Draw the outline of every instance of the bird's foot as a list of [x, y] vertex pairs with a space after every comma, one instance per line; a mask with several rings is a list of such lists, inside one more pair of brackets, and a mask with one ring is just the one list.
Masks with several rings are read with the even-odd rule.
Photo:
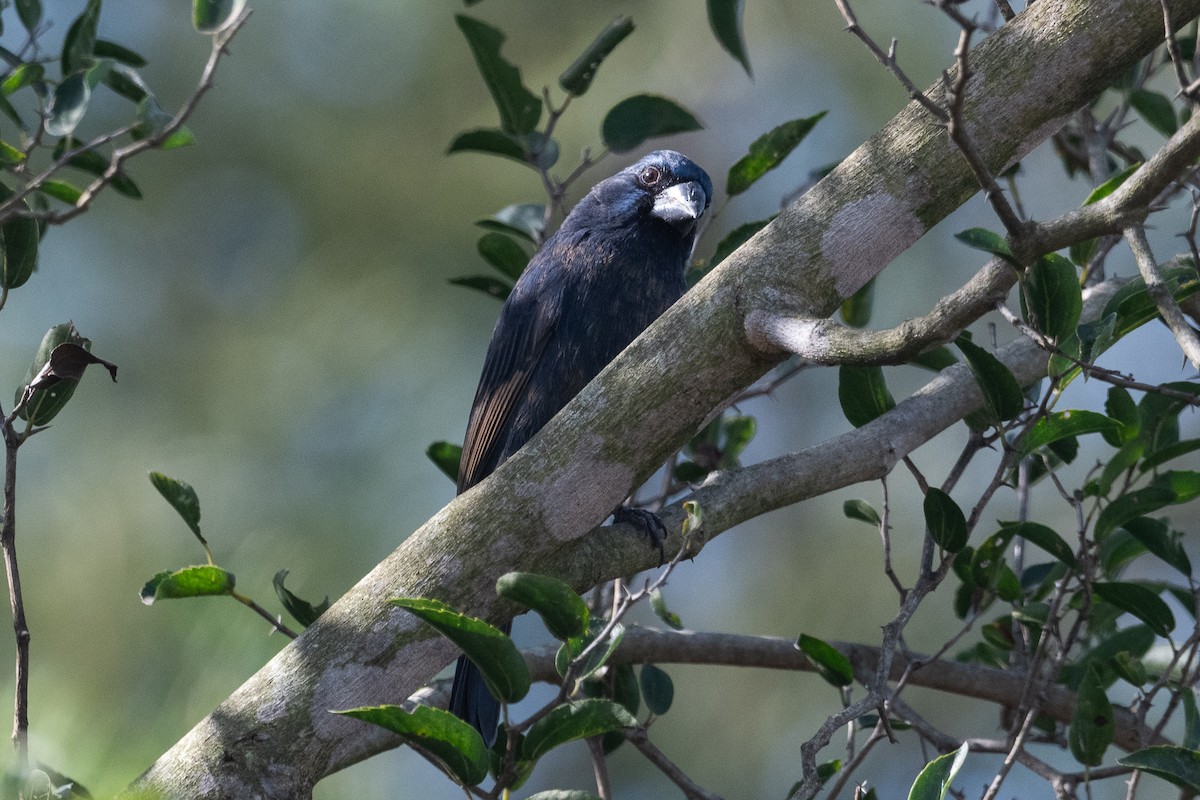
[[667, 530], [661, 518], [655, 513], [645, 509], [631, 507], [622, 505], [613, 512], [614, 523], [626, 523], [635, 527], [658, 551], [660, 559], [660, 567], [665, 561], [665, 555], [664, 546], [667, 535]]

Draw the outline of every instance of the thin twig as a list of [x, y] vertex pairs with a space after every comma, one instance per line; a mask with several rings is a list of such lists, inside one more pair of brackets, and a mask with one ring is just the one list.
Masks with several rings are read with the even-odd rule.
[[723, 800], [720, 796], [709, 791], [697, 784], [680, 769], [658, 748], [649, 740], [645, 728], [625, 729], [624, 733], [627, 740], [679, 788], [689, 800]]
[[15, 492], [17, 451], [23, 439], [13, 427], [18, 410], [14, 410], [1, 424], [5, 448], [5, 468], [3, 498], [3, 522], [0, 531], [0, 544], [5, 562], [16, 643], [14, 715], [12, 738], [16, 749], [18, 774], [24, 776], [28, 773], [29, 763], [28, 743], [29, 709], [28, 702], [30, 633], [26, 620], [15, 543]]
[[1194, 367], [1200, 368], [1200, 338], [1185, 318], [1169, 287], [1165, 283], [1156, 263], [1143, 227], [1139, 225], [1127, 228], [1124, 235], [1127, 243], [1134, 257], [1147, 289], [1165, 323], [1171, 331], [1185, 355]]
[[298, 634], [285, 625], [279, 616], [275, 616], [260, 606], [251, 598], [235, 591], [230, 593], [234, 599], [246, 606], [252, 610], [272, 625], [273, 629], [287, 636], [292, 639], [296, 639]]

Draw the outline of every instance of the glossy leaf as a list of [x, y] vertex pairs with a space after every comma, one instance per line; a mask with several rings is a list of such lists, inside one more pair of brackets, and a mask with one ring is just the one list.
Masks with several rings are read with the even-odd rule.
[[445, 441], [439, 441], [431, 444], [426, 451], [427, 457], [448, 477], [457, 484], [461, 459], [462, 447]]
[[958, 363], [957, 359], [947, 347], [938, 347], [920, 354], [912, 359], [907, 363], [935, 372], [939, 372], [947, 367]]
[[543, 101], [522, 84], [519, 69], [504, 58], [499, 52], [506, 38], [500, 30], [465, 15], [456, 15], [455, 19], [469, 45], [480, 72], [498, 110], [502, 131], [513, 134], [526, 134], [535, 129], [541, 116]]
[[289, 571], [284, 569], [277, 572], [273, 579], [273, 586], [277, 596], [284, 607], [293, 618], [303, 627], [308, 627], [325, 611], [330, 607], [330, 601], [327, 595], [321, 603], [314, 605], [299, 597], [285, 587], [284, 583]]
[[480, 255], [492, 266], [507, 277], [515, 281], [519, 277], [530, 259], [529, 253], [510, 237], [502, 233], [494, 232], [487, 232], [477, 241], [477, 249]]
[[1184, 713], [1185, 730], [1181, 744], [1187, 749], [1194, 750], [1200, 748], [1200, 711], [1197, 707], [1195, 691], [1192, 687], [1181, 687], [1179, 691]]
[[535, 244], [543, 238], [545, 223], [545, 206], [541, 204], [517, 204], [505, 207], [488, 219], [476, 221], [477, 225], [491, 231], [510, 234]]
[[625, 627], [618, 623], [612, 627], [607, 636], [604, 646], [593, 649], [587, 656], [579, 668], [577, 678], [584, 681], [596, 674], [601, 668], [605, 666], [620, 644], [625, 634]]
[[[27, 217], [15, 216], [0, 225], [0, 287], [11, 289], [19, 287], [28, 281], [37, 266], [40, 236], [37, 221]], [[0, 183], [0, 203], [7, 202], [15, 194], [6, 186]], [[31, 211], [28, 203], [23, 198], [16, 207], [21, 211]]]
[[499, 129], [478, 129], [459, 134], [448, 147], [447, 153], [465, 152], [469, 151], [480, 152], [507, 158], [523, 163], [528, 163], [525, 148], [521, 139]]
[[843, 301], [839, 309], [843, 322], [850, 327], [861, 328], [866, 326], [870, 320], [874, 298], [875, 278], [872, 278], [851, 296]]
[[1176, 493], [1168, 486], [1151, 486], [1119, 496], [1104, 507], [1097, 518], [1094, 529], [1096, 538], [1101, 541], [1111, 532], [1128, 521], [1154, 512], [1176, 502]]
[[994, 419], [1004, 421], [1014, 418], [1021, 413], [1024, 407], [1024, 394], [1012, 373], [993, 355], [964, 336], [959, 336], [955, 343], [968, 362], [984, 397], [987, 409]]
[[1138, 162], [1131, 165], [1122, 170], [1092, 190], [1084, 201], [1083, 206], [1091, 205], [1109, 196], [1140, 168], [1142, 162]]
[[613, 20], [584, 51], [559, 77], [559, 86], [570, 95], [580, 96], [586, 93], [601, 63], [634, 29], [634, 24], [628, 16], [620, 16]]
[[929, 487], [925, 495], [923, 506], [925, 521], [933, 541], [950, 554], [964, 549], [968, 539], [968, 531], [964, 514], [957, 504], [947, 493], [935, 487]]
[[84, 10], [72, 23], [64, 37], [61, 54], [61, 67], [63, 76], [87, 69], [92, 64], [102, 0], [89, 0]]
[[1067, 259], [1053, 253], [1042, 257], [1026, 271], [1024, 285], [1028, 312], [1034, 327], [1055, 342], [1062, 342], [1075, 333], [1082, 309], [1082, 294], [1076, 267]]
[[39, 93], [44, 90], [43, 84], [45, 69], [44, 65], [34, 62], [26, 62], [16, 68], [5, 78], [0, 88], [4, 95], [10, 95], [27, 86], [41, 87]]
[[842, 688], [852, 685], [854, 681], [853, 668], [846, 656], [824, 641], [801, 633], [795, 645], [812, 663], [822, 677], [835, 688]]
[[1166, 462], [1186, 455], [1200, 449], [1200, 439], [1192, 439], [1165, 446], [1157, 450], [1151, 455], [1142, 460], [1138, 467], [1139, 471], [1144, 472], [1155, 468]]
[[968, 745], [965, 743], [956, 751], [944, 754], [929, 762], [918, 775], [908, 795], [908, 800], [944, 800], [952, 782], [961, 768], [969, 751]]
[[1102, 433], [1108, 438], [1122, 436], [1125, 427], [1118, 421], [1099, 413], [1083, 410], [1069, 410], [1062, 412], [1053, 412], [1041, 418], [1030, 428], [1021, 442], [1020, 455], [1023, 457], [1042, 447], [1062, 439], [1092, 433]]
[[838, 372], [838, 396], [841, 408], [848, 421], [856, 428], [865, 425], [895, 407], [895, 401], [887, 387], [881, 366], [841, 365]]
[[1132, 752], [1124, 757], [1118, 759], [1119, 763], [1125, 766], [1132, 767], [1156, 776], [1193, 792], [1200, 792], [1200, 751], [1171, 745], [1157, 745]]
[[847, 518], [861, 521], [878, 528], [882, 521], [878, 513], [870, 504], [863, 500], [859, 499], [850, 499], [843, 502], [843, 513]]
[[1130, 104], [1152, 128], [1167, 137], [1172, 136], [1178, 128], [1178, 121], [1172, 103], [1165, 95], [1145, 89], [1137, 89], [1130, 92], [1129, 100]]
[[455, 643], [478, 668], [490, 692], [503, 702], [517, 702], [525, 696], [530, 686], [531, 678], [524, 659], [509, 637], [485, 621], [459, 613], [440, 601], [422, 598], [396, 598], [389, 601], [394, 605], [409, 610]]
[[116, 381], [116, 366], [95, 357], [88, 352], [92, 342], [80, 335], [71, 322], [51, 327], [44, 336], [26, 374], [25, 380], [17, 391], [15, 401], [18, 405], [25, 399], [24, 405], [19, 408], [19, 416], [35, 425], [44, 425], [53, 420], [71, 398], [86, 367], [91, 363], [103, 363]]
[[136, 117], [138, 123], [130, 133], [133, 138], [139, 140], [155, 137], [164, 137], [157, 146], [160, 150], [169, 150], [194, 144], [195, 138], [191, 131], [183, 125], [165, 136], [164, 133], [174, 121], [174, 116], [162, 109], [153, 95], [147, 95], [137, 104]]
[[587, 738], [623, 728], [636, 727], [637, 721], [628, 711], [613, 701], [602, 699], [588, 699], [560, 705], [536, 722], [529, 728], [522, 746], [522, 757], [533, 762], [554, 748], [573, 740]]
[[1096, 766], [1101, 763], [1105, 752], [1113, 739], [1115, 728], [1112, 708], [1104, 690], [1104, 684], [1096, 668], [1089, 667], [1077, 692], [1076, 703], [1068, 733], [1068, 742], [1072, 753], [1079, 762], [1087, 766]]
[[1174, 533], [1163, 522], [1145, 517], [1140, 517], [1126, 521], [1121, 527], [1136, 539], [1151, 553], [1187, 577], [1192, 577], [1192, 566], [1180, 535]]
[[602, 124], [602, 136], [605, 146], [617, 153], [626, 152], [638, 147], [648, 139], [679, 133], [698, 130], [703, 127], [693, 114], [668, 98], [646, 94], [639, 94], [621, 101], [606, 114]]
[[776, 216], [770, 218], [742, 224], [731, 231], [719, 242], [710, 261], [712, 266], [718, 265], [733, 252], [740, 247], [773, 220]]
[[92, 91], [108, 73], [112, 62], [102, 61], [97, 65], [85, 70], [68, 75], [53, 91], [47, 111], [45, 131], [52, 136], [67, 136], [71, 135], [85, 114], [91, 99]]
[[234, 22], [245, 6], [245, 0], [193, 0], [193, 24], [197, 31], [206, 34], [213, 34], [219, 32]]
[[741, 64], [748, 75], [753, 75], [744, 38], [743, 23], [744, 0], [707, 0], [707, 11], [709, 26], [720, 45]]
[[502, 300], [506, 299], [512, 288], [511, 284], [492, 277], [480, 275], [449, 279], [449, 283], [483, 292], [494, 298]]
[[112, 68], [104, 79], [104, 83], [116, 93], [136, 103], [140, 103], [152, 94], [149, 87], [136, 70], [124, 64], [114, 61]]
[[758, 138], [750, 145], [749, 152], [735, 163], [729, 170], [726, 189], [728, 196], [735, 196], [744, 192], [766, 173], [778, 166], [807, 135], [824, 116], [827, 112], [821, 112], [813, 116], [793, 120], [780, 125]]
[[551, 635], [562, 641], [585, 634], [588, 628], [589, 614], [588, 606], [570, 585], [550, 576], [524, 572], [510, 572], [500, 577], [496, 584], [497, 594], [537, 612]]
[[1027, 521], [1025, 522], [1009, 522], [1001, 523], [1003, 531], [1012, 536], [1018, 536], [1043, 550], [1070, 568], [1075, 568], [1076, 560], [1070, 545], [1052, 529], [1040, 523]]
[[640, 670], [639, 682], [642, 696], [646, 703], [648, 709], [657, 716], [661, 716], [669, 711], [674, 699], [674, 688], [672, 679], [664, 670], [653, 664], [648, 663], [643, 665]]
[[141, 592], [141, 600], [146, 605], [150, 605], [159, 600], [196, 597], [229, 595], [233, 592], [235, 584], [234, 575], [218, 567], [209, 565], [187, 567], [173, 572], [160, 572], [145, 584]]
[[38, 191], [48, 196], [61, 201], [70, 205], [75, 205], [82, 194], [82, 189], [64, 181], [52, 180], [45, 180], [40, 186]]
[[431, 756], [460, 783], [466, 786], [474, 786], [486, 779], [490, 760], [488, 749], [479, 733], [470, 725], [445, 710], [418, 705], [410, 713], [397, 705], [371, 706], [333, 712], [375, 724], [398, 735], [404, 742]]
[[1094, 592], [1102, 599], [1125, 612], [1130, 613], [1149, 626], [1152, 631], [1161, 636], [1169, 636], [1175, 627], [1175, 619], [1167, 603], [1159, 597], [1157, 593], [1139, 584], [1126, 582], [1098, 582], [1093, 585]]
[[106, 58], [126, 65], [135, 69], [147, 66], [147, 60], [137, 53], [117, 43], [100, 39], [96, 39], [94, 44], [93, 53], [96, 58]]
[[203, 542], [200, 526], [201, 511], [197, 493], [190, 485], [183, 481], [169, 477], [160, 472], [152, 471], [148, 474], [150, 481], [155, 488], [179, 515], [192, 532]]
[[1099, 643], [1083, 654], [1078, 662], [1065, 664], [1058, 680], [1065, 686], [1073, 690], [1078, 690], [1088, 669], [1093, 668], [1101, 669], [1120, 652], [1126, 652], [1137, 658], [1144, 656], [1154, 644], [1157, 635], [1145, 624], [1137, 624], [1117, 631], [1103, 639]]
[[970, 247], [983, 251], [1002, 258], [1015, 266], [1019, 266], [1016, 261], [1007, 242], [1004, 237], [992, 231], [982, 228], [972, 228], [953, 235], [956, 239]]

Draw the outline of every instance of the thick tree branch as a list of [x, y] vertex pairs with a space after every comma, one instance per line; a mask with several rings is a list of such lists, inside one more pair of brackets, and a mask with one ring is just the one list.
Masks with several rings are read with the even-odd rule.
[[[977, 190], [973, 176], [923, 109], [913, 104], [700, 283], [633, 344], [522, 450], [485, 481], [438, 512], [318, 620], [157, 761], [133, 788], [159, 791], [163, 797], [306, 797], [312, 785], [374, 734], [358, 721], [329, 714], [327, 710], [396, 701], [416, 690], [455, 656], [451, 646], [416, 620], [385, 603], [397, 594], [435, 597], [494, 621], [514, 612], [492, 590], [496, 576], [515, 568], [570, 576], [579, 583], [630, 572], [631, 552], [598, 553], [580, 540], [729, 398], [781, 361], [783, 354], [747, 339], [744, 319], [753, 309], [797, 316], [824, 316]], [[1161, 9], [1143, 0], [1095, 0], [1082, 9], [1068, 0], [1042, 0], [974, 48], [963, 118], [985, 163], [995, 174], [1025, 154], [1162, 39]], [[742, 476], [720, 476], [698, 493], [714, 531], [803, 493], [748, 471]], [[880, 426], [870, 435], [886, 435], [885, 448], [864, 454], [863, 479], [886, 473], [898, 452], [924, 441], [917, 435]], [[952, 367], [934, 382], [942, 402], [977, 403], [974, 386]], [[1200, 0], [1173, 2], [1176, 24], [1200, 14]], [[844, 453], [833, 473], [851, 478], [850, 459]], [[1026, 375], [1045, 369], [1031, 356]], [[740, 498], [728, 495], [734, 482], [746, 491]]]

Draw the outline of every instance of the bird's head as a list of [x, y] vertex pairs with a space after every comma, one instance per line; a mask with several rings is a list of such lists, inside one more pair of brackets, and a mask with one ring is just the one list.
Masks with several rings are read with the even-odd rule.
[[669, 150], [659, 150], [649, 154], [634, 164], [594, 187], [591, 198], [603, 205], [611, 222], [622, 225], [639, 222], [655, 225], [665, 224], [688, 240], [695, 234], [699, 222], [711, 203], [713, 192], [711, 180], [704, 170], [682, 154]]

